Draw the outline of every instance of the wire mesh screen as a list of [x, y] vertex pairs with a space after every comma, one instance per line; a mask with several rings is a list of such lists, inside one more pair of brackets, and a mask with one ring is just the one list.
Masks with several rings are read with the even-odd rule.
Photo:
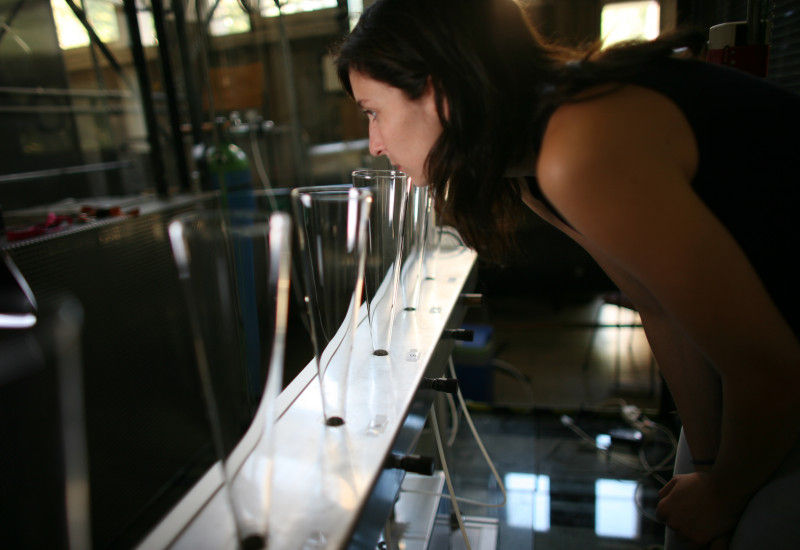
[[[76, 297], [85, 311], [82, 342], [83, 373], [88, 447], [92, 538], [94, 548], [128, 548], [134, 546], [186, 492], [212, 464], [214, 457], [192, 349], [184, 303], [166, 232], [166, 224], [180, 209], [159, 207], [158, 211], [132, 218], [97, 222], [67, 233], [27, 241], [7, 249], [30, 286], [41, 308], [65, 291]], [[11, 402], [0, 403], [3, 417], [36, 438], [36, 412], [51, 410], [47, 388], [29, 384], [23, 397], [26, 408], [10, 410]]]

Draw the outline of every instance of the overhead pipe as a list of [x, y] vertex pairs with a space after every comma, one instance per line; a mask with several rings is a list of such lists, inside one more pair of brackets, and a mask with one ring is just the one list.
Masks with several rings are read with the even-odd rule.
[[[151, 0], [151, 5], [153, 12], [153, 18], [161, 60], [162, 74], [167, 103], [170, 126], [178, 173], [180, 190], [187, 191], [191, 188], [191, 181], [183, 141], [176, 88], [172, 77], [173, 73], [172, 64], [169, 48], [169, 39], [164, 22], [166, 18], [162, 0]], [[176, 4], [181, 0], [175, 0]]]
[[123, 4], [131, 43], [131, 49], [140, 88], [140, 94], [143, 108], [148, 141], [150, 148], [150, 158], [156, 190], [158, 195], [165, 198], [168, 194], [168, 188], [163, 159], [158, 134], [158, 126], [154, 103], [151, 92], [151, 81], [148, 71], [138, 23], [136, 4], [135, 0], [123, 0]]

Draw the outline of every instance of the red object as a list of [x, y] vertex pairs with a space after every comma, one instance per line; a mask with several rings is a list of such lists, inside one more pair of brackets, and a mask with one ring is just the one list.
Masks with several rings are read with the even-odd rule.
[[43, 235], [59, 231], [72, 225], [72, 218], [69, 216], [59, 216], [52, 212], [47, 215], [45, 222], [22, 228], [9, 228], [6, 235], [8, 241], [15, 241]]
[[769, 46], [765, 45], [742, 45], [740, 46], [727, 46], [721, 49], [715, 49], [709, 50], [706, 58], [708, 62], [729, 66], [749, 73], [759, 77], [765, 77], [767, 73], [768, 63]]

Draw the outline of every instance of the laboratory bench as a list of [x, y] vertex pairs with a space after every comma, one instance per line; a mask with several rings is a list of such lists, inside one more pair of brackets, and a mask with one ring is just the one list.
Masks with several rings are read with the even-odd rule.
[[[433, 457], [415, 457], [415, 450], [437, 394], [430, 381], [445, 376], [448, 361], [476, 279], [476, 255], [454, 238], [446, 237], [432, 259], [436, 261], [435, 277], [424, 279], [416, 311], [397, 311], [389, 356], [373, 356], [368, 323], [363, 313], [354, 340], [348, 384], [345, 423], [341, 426], [325, 426], [315, 362], [311, 361], [282, 391], [277, 401], [278, 417], [271, 453], [270, 442], [260, 437], [264, 412], [260, 408], [250, 428], [228, 459], [230, 468], [258, 469], [265, 488], [272, 470], [269, 549], [375, 549], [407, 473], [400, 465], [417, 462], [417, 470], [433, 474]], [[139, 545], [139, 549], [216, 549], [235, 548], [235, 523], [225, 496], [223, 468], [217, 462]], [[426, 475], [413, 474], [414, 484]], [[430, 477], [434, 485], [441, 476]]]

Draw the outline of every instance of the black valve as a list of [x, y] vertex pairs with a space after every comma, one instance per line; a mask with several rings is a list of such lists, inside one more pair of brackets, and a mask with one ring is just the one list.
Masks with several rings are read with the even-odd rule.
[[455, 394], [458, 392], [459, 385], [457, 378], [423, 378], [421, 384], [421, 388], [426, 389], [430, 389], [441, 392]]
[[415, 455], [407, 455], [403, 456], [395, 455], [390, 455], [385, 464], [387, 468], [400, 469], [407, 472], [430, 476], [434, 474], [435, 465], [434, 458]]
[[474, 338], [474, 331], [467, 329], [445, 329], [442, 334], [442, 339], [453, 339], [455, 340], [472, 342]]

